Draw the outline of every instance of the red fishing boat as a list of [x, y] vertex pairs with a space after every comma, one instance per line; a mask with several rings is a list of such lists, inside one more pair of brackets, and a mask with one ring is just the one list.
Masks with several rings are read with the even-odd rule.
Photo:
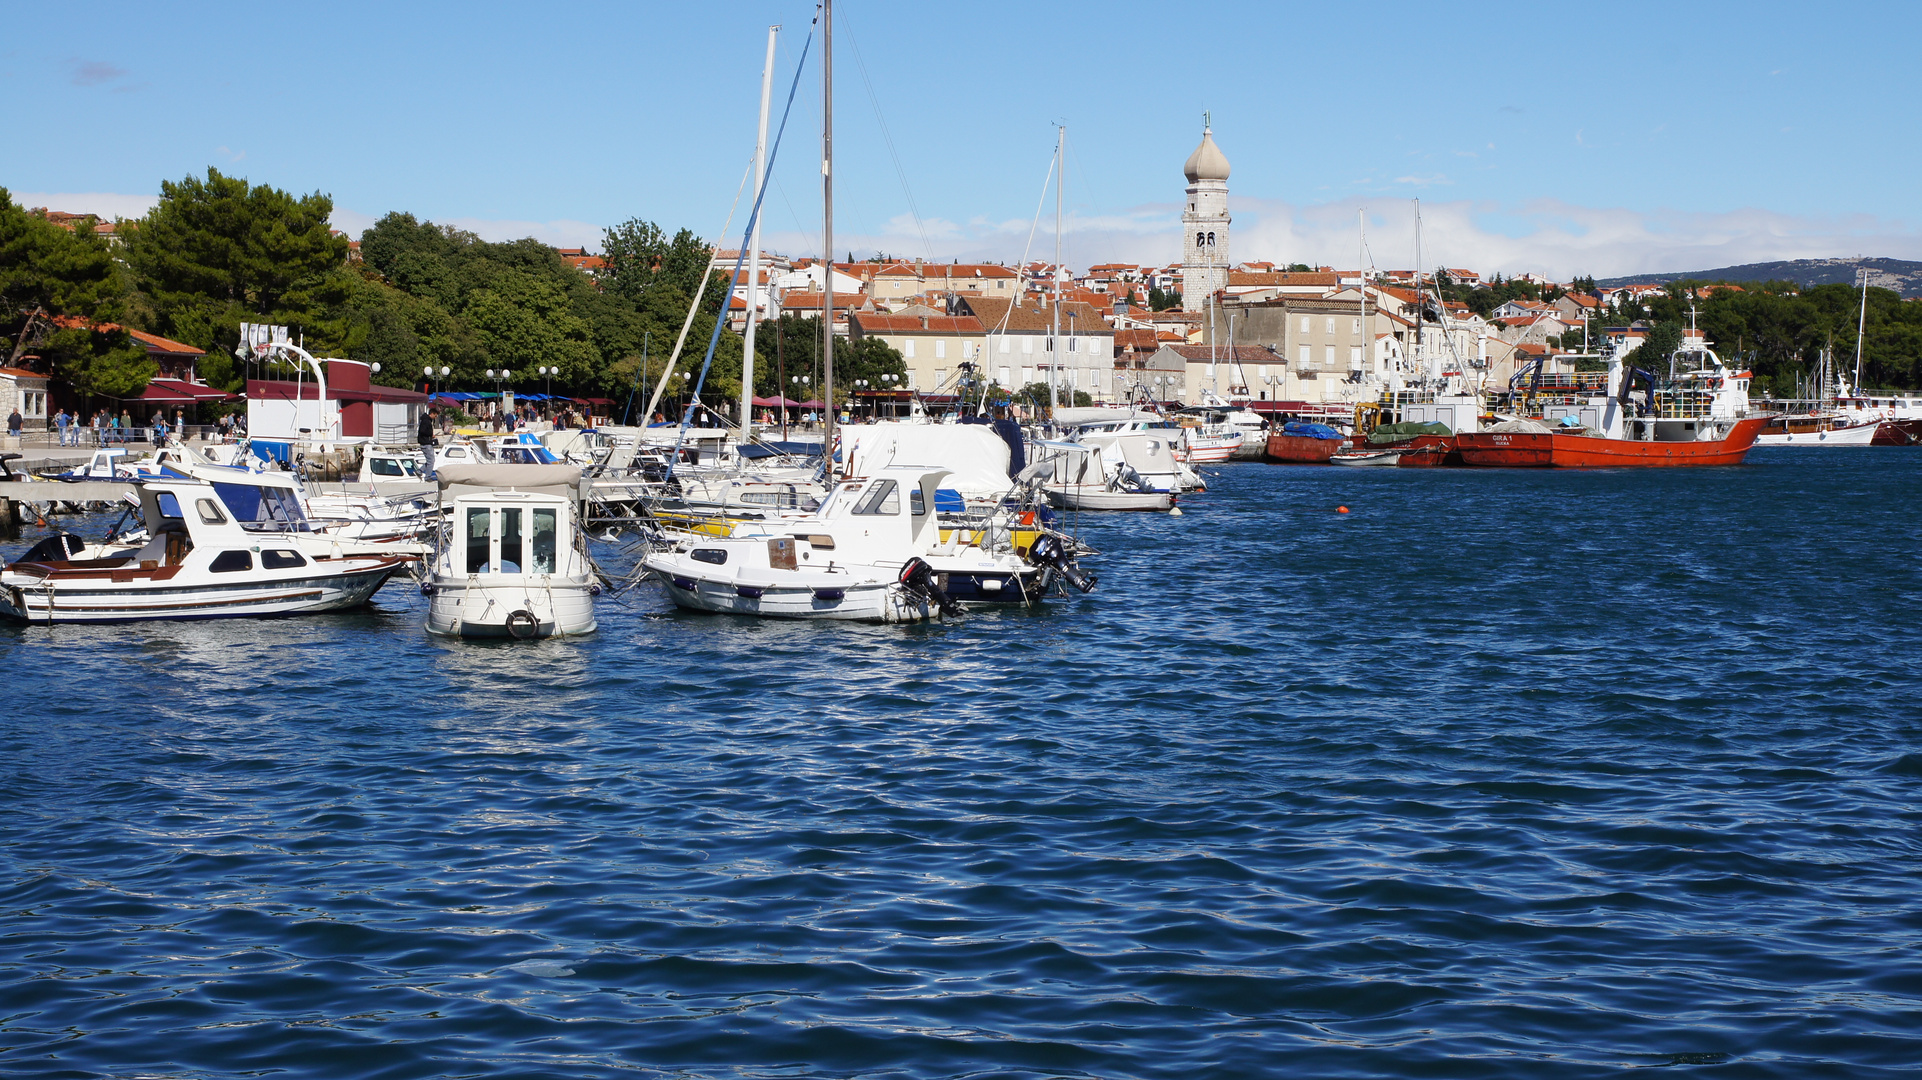
[[[1481, 432], [1457, 437], [1458, 450], [1466, 463], [1475, 466], [1516, 467], [1580, 467], [1593, 468], [1732, 465], [1741, 464], [1768, 418], [1759, 416], [1736, 420], [1722, 437], [1712, 439], [1613, 438], [1600, 435], [1557, 432]], [[1638, 423], [1655, 422], [1629, 421], [1631, 432]]]
[[1743, 461], [1770, 417], [1748, 414], [1749, 371], [1730, 371], [1699, 334], [1690, 330], [1672, 357], [1669, 378], [1659, 380], [1647, 371], [1625, 366], [1620, 351], [1611, 355], [1604, 395], [1561, 407], [1559, 417], [1545, 410], [1542, 423], [1524, 420], [1503, 423], [1485, 431], [1455, 437], [1463, 461], [1470, 466], [1607, 468], [1736, 465]]
[[1300, 464], [1326, 464], [1334, 454], [1349, 445], [1349, 440], [1334, 429], [1324, 424], [1291, 422], [1268, 434], [1266, 445], [1266, 460], [1273, 463]]

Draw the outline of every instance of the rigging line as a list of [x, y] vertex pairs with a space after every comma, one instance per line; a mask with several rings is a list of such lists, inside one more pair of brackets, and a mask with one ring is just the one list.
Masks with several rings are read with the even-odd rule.
[[[775, 166], [814, 34], [812, 26], [799, 56], [781, 122], [769, 150], [756, 198], [744, 229], [744, 234], [725, 299], [715, 317], [715, 323], [689, 404], [683, 413], [667, 475], [672, 478], [679, 463], [679, 456], [698, 401], [710, 369], [726, 319], [727, 306], [739, 285], [755, 227], [769, 186], [766, 181]], [[826, 263], [828, 275], [832, 274], [831, 256]], [[829, 454], [829, 448], [824, 445], [824, 460]], [[833, 333], [830, 317], [826, 330]], [[745, 416], [741, 428], [748, 431]]]
[[[1019, 282], [1021, 269], [1026, 266], [1034, 237], [1038, 229], [1039, 220], [1045, 208], [1047, 192], [1054, 176], [1058, 155], [1051, 154], [1037, 204], [1037, 208], [1021, 258], [1017, 265], [1017, 278]], [[1004, 333], [1014, 308], [1021, 298], [1018, 292], [1004, 312], [997, 330]]]
[[845, 8], [842, 13], [843, 28], [853, 52], [857, 66], [872, 105], [891, 159], [893, 163], [928, 258], [931, 263], [934, 259], [933, 249], [889, 128], [882, 113], [878, 99], [868, 75], [858, 44], [852, 37], [851, 28]]
[[[660, 381], [652, 393], [645, 410], [643, 426], [646, 427], [646, 417], [652, 416], [673, 374], [693, 321], [700, 308], [701, 298], [714, 269], [713, 265], [714, 259], [710, 257], [702, 278], [689, 303], [688, 311], [672, 352], [666, 363]], [[746, 183], [753, 173], [753, 157], [751, 153], [744, 168], [743, 176], [719, 236], [725, 238]]]

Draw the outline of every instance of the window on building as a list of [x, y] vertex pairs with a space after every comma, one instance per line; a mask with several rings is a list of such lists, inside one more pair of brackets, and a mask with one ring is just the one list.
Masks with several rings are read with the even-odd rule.
[[1353, 318], [1352, 323], [1352, 333], [1358, 335], [1362, 333], [1362, 318], [1358, 316]]
[[1011, 376], [1011, 368], [1005, 365], [1000, 367], [999, 372], [999, 383], [1004, 387], [1009, 387]]
[[1071, 336], [1068, 340], [1068, 350], [1070, 353], [1074, 353], [1078, 351], [1078, 337]]
[[1200, 247], [1205, 246], [1206, 242], [1206, 234], [1198, 231], [1196, 239], [1197, 246]]
[[1300, 321], [1300, 332], [1306, 334], [1311, 332], [1311, 320], [1309, 316], [1303, 315]]
[[903, 356], [906, 358], [912, 358], [916, 357], [915, 340], [910, 338], [904, 341], [903, 350]]
[[916, 373], [910, 369], [906, 374], [906, 385], [909, 390], [914, 390], [918, 389]]
[[1312, 346], [1304, 344], [1299, 346], [1299, 363], [1301, 367], [1308, 368], [1313, 366], [1312, 357]]
[[947, 378], [947, 369], [943, 368], [939, 368], [935, 370], [936, 382], [936, 387], [941, 386], [946, 384]]
[[1325, 318], [1325, 333], [1332, 336], [1336, 331], [1336, 320], [1334, 316], [1330, 316]]
[[1033, 354], [1034, 338], [1030, 336], [1024, 336], [1022, 339], [1022, 352], [1025, 354]]
[[1004, 335], [999, 340], [1000, 352], [1007, 355], [1011, 350], [1011, 339]]
[[934, 344], [935, 350], [935, 357], [943, 360], [946, 356], [946, 340], [936, 340]]
[[1363, 351], [1361, 346], [1351, 346], [1350, 351], [1350, 361], [1349, 365], [1351, 370], [1361, 370], [1363, 365]]
[[1215, 245], [1215, 235], [1212, 231], [1207, 234], [1207, 244], [1211, 247]]
[[1336, 346], [1330, 344], [1325, 346], [1325, 363], [1327, 367], [1332, 368], [1336, 366]]

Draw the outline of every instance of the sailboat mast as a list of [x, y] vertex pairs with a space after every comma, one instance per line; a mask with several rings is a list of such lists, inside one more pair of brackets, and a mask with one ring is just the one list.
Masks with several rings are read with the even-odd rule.
[[1868, 269], [1859, 267], [1857, 271], [1858, 281], [1861, 287], [1861, 304], [1858, 322], [1858, 334], [1856, 344], [1856, 356], [1854, 380], [1855, 392], [1859, 396], [1862, 376], [1863, 342], [1866, 322], [1866, 300], [1868, 280]]
[[1058, 407], [1057, 387], [1059, 371], [1060, 342], [1059, 337], [1060, 309], [1062, 297], [1061, 281], [1063, 274], [1062, 257], [1062, 192], [1065, 175], [1065, 157], [1063, 151], [1065, 140], [1065, 126], [1058, 126], [1056, 186], [1057, 190], [1055, 239], [1053, 312], [1049, 354], [1050, 369], [1049, 386], [1051, 412]]
[[[751, 434], [753, 392], [755, 377], [755, 343], [759, 304], [763, 295], [760, 279], [761, 214], [755, 213], [751, 235], [747, 277], [749, 285], [742, 364], [740, 419], [743, 441]], [[772, 76], [778, 25], [769, 27], [762, 83], [754, 171], [755, 206], [759, 208], [766, 167], [766, 147]]]
[[834, 480], [834, 409], [833, 326], [834, 294], [832, 260], [833, 242], [832, 118], [832, 0], [823, 0], [822, 9], [823, 40], [823, 139], [824, 241], [823, 248], [825, 261], [823, 339], [823, 396], [825, 420], [823, 450], [824, 466], [829, 480]]

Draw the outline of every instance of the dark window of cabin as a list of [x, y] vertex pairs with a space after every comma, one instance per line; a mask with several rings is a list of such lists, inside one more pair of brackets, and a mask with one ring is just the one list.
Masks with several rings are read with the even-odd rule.
[[489, 543], [490, 537], [489, 511], [484, 508], [469, 508], [467, 512], [466, 531], [466, 573], [471, 574], [485, 573], [490, 571]]
[[301, 567], [307, 565], [307, 561], [299, 552], [283, 549], [272, 549], [261, 552], [261, 558], [263, 569], [277, 569]]
[[522, 514], [521, 508], [501, 508], [500, 570], [504, 573], [522, 573], [524, 564], [523, 553]]
[[241, 572], [251, 570], [253, 565], [250, 552], [229, 549], [218, 554], [210, 565], [210, 570], [215, 573]]

